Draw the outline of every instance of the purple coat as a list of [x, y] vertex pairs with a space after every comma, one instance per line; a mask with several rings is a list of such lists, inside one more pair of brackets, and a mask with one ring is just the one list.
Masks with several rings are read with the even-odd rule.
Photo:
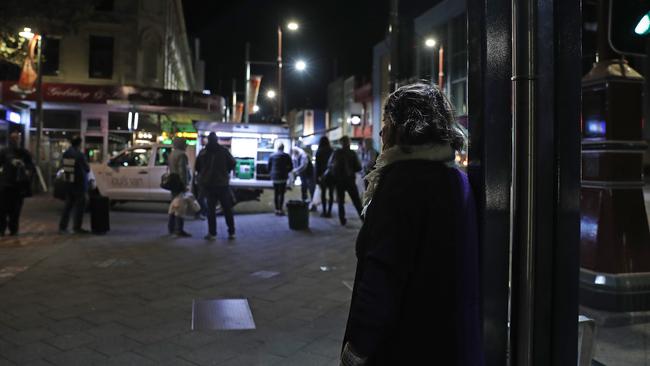
[[385, 168], [357, 240], [356, 249], [358, 261], [351, 305], [344, 343], [349, 342], [358, 353], [369, 357], [368, 365], [398, 365], [427, 364], [477, 366], [483, 365], [479, 311], [478, 242], [475, 205], [466, 174], [441, 162], [418, 160], [396, 162]]

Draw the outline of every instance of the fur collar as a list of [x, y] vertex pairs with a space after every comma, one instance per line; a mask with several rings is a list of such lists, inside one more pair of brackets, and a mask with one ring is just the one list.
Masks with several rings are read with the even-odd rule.
[[365, 179], [368, 183], [367, 189], [364, 195], [364, 204], [362, 216], [365, 216], [366, 211], [372, 200], [374, 194], [379, 183], [382, 172], [388, 166], [398, 161], [417, 160], [439, 161], [446, 162], [454, 161], [455, 153], [452, 147], [447, 144], [434, 144], [432, 145], [402, 146], [395, 146], [385, 150], [378, 156], [374, 170], [367, 174]]

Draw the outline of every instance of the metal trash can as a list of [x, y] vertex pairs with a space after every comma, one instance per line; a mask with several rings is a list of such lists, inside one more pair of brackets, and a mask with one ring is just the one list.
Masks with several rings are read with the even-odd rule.
[[288, 214], [289, 228], [293, 230], [305, 230], [309, 228], [309, 212], [308, 203], [304, 202], [300, 200], [291, 200], [286, 203]]

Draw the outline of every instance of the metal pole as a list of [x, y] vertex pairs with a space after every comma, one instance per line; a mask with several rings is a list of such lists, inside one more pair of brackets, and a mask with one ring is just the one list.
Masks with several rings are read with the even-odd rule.
[[244, 118], [244, 122], [247, 123], [249, 122], [249, 105], [250, 83], [250, 44], [248, 41], [246, 44], [245, 56], [246, 64], [245, 83], [245, 87]]
[[[42, 76], [42, 35], [34, 35], [38, 37], [37, 46], [37, 85], [38, 93], [36, 106], [37, 112], [37, 137], [35, 153], [36, 157], [36, 165], [40, 170], [41, 156], [42, 139], [43, 119], [43, 111], [42, 107], [43, 103]], [[48, 173], [48, 185], [50, 175]]]
[[231, 104], [230, 121], [234, 122], [234, 119], [237, 101], [236, 80], [236, 78], [232, 78], [232, 89]]
[[283, 102], [282, 79], [282, 66], [283, 68], [282, 60], [282, 28], [279, 24], [277, 28], [278, 42], [278, 56], [277, 60], [278, 68], [278, 83], [277, 81], [278, 87], [277, 99], [278, 107], [278, 117], [281, 121], [283, 114]]
[[439, 50], [438, 74], [438, 83], [440, 90], [444, 91], [444, 50], [441, 42], [441, 44]]

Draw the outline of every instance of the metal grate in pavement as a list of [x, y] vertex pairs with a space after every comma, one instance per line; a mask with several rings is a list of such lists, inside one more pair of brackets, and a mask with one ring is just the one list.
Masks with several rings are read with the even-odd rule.
[[192, 319], [191, 330], [236, 330], [255, 329], [256, 327], [247, 299], [215, 299], [211, 300], [193, 300], [192, 311]]
[[260, 278], [265, 279], [271, 278], [278, 275], [279, 273], [280, 272], [270, 271], [259, 271], [252, 273], [251, 276]]

